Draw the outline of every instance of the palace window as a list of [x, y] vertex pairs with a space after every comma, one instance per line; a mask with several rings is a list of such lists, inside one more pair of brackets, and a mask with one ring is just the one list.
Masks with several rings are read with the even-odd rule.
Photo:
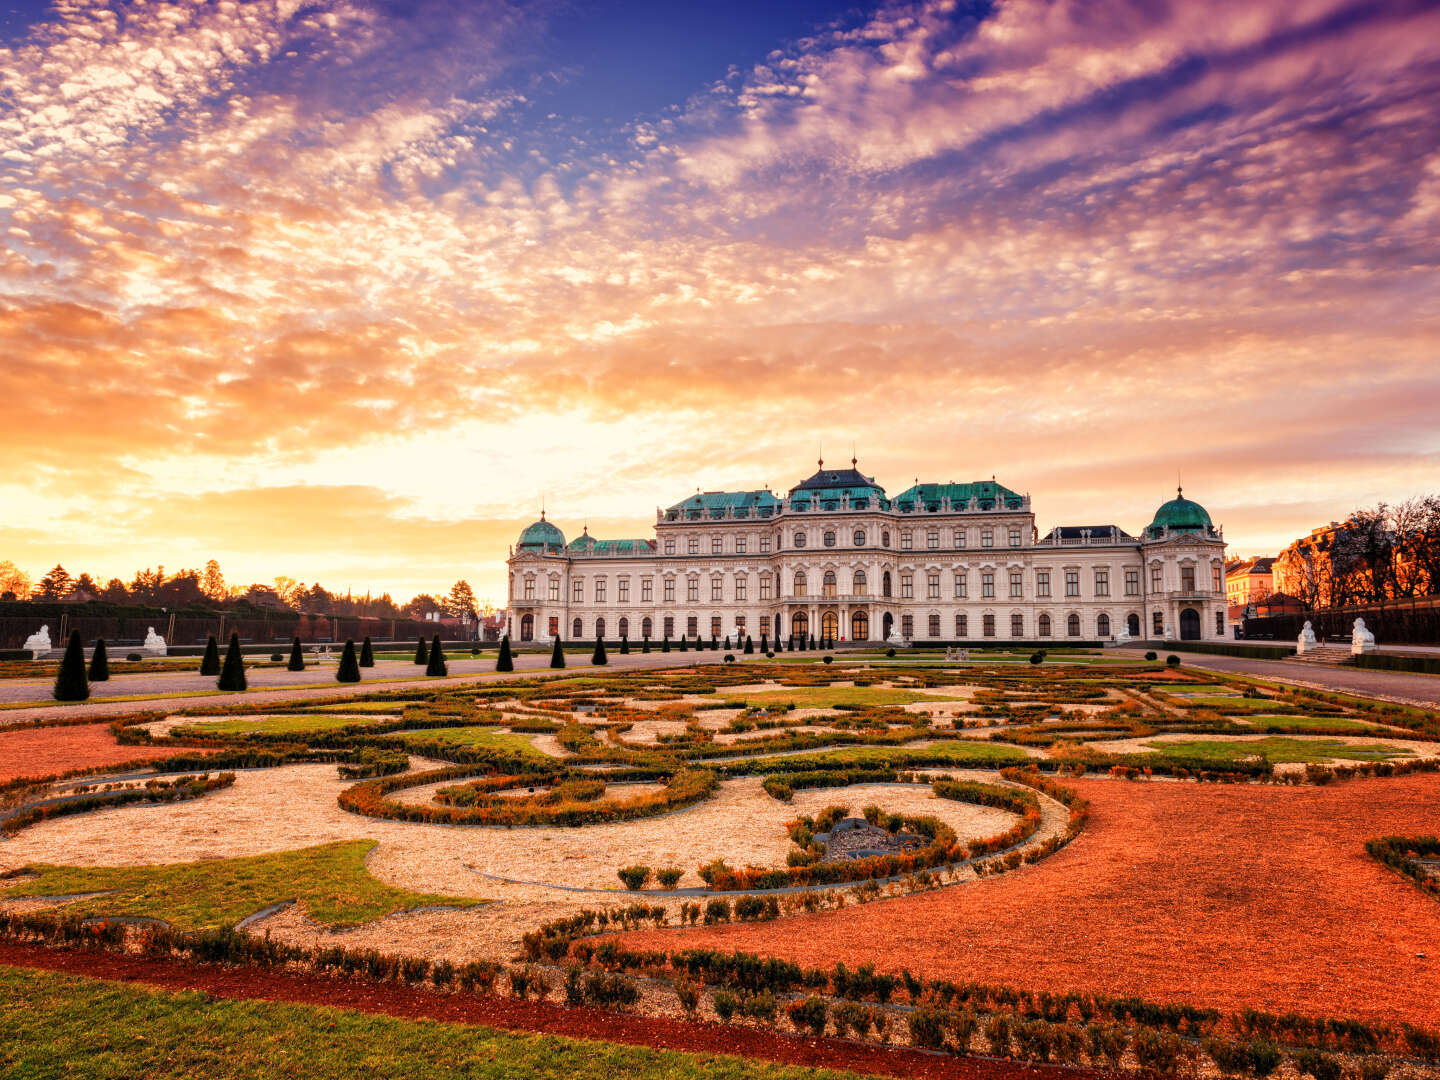
[[805, 539], [805, 534], [800, 531], [795, 531], [793, 539], [793, 546], [798, 549], [804, 548], [806, 544]]
[[832, 571], [826, 571], [823, 576], [822, 581], [822, 597], [832, 598], [837, 595], [837, 581], [836, 574]]
[[692, 603], [698, 602], [699, 592], [699, 581], [697, 577], [692, 577], [687, 580], [687, 600]]
[[625, 617], [621, 617], [618, 624], [619, 634], [621, 638], [628, 639], [629, 635], [629, 620]]
[[664, 543], [664, 554], [669, 555], [675, 555], [676, 547], [674, 538], [667, 538]]
[[953, 546], [958, 549], [962, 549], [966, 547], [966, 530], [962, 529], [955, 529], [953, 533]]
[[826, 531], [823, 535], [823, 545], [828, 548], [832, 548], [836, 546], [837, 540], [835, 531]]
[[599, 618], [596, 622], [595, 627], [596, 637], [600, 639], [604, 639], [606, 628], [606, 623], [604, 618]]
[[672, 578], [668, 578], [664, 580], [663, 598], [665, 603], [674, 603], [676, 598], [675, 593], [675, 580]]
[[1101, 638], [1108, 638], [1111, 632], [1109, 614], [1101, 612], [1097, 617], [1096, 626], [1097, 635]]
[[559, 637], [560, 632], [560, 624], [558, 616], [551, 616], [548, 620], [548, 633], [551, 638]]
[[937, 572], [930, 572], [927, 577], [927, 599], [939, 599], [941, 594], [940, 591], [940, 574]]
[[796, 571], [794, 575], [792, 594], [797, 597], [803, 597], [807, 595], [807, 579], [804, 571]]
[[531, 600], [535, 599], [535, 581], [533, 577], [527, 577], [524, 581], [524, 599]]
[[994, 534], [993, 529], [987, 528], [982, 530], [981, 537], [981, 546], [984, 548], [990, 548], [994, 546]]
[[698, 616], [689, 616], [687, 619], [687, 637], [692, 636], [698, 638]]
[[641, 580], [641, 603], [649, 603], [653, 602], [653, 579], [649, 578], [645, 578]]
[[720, 634], [722, 624], [722, 620], [720, 616], [712, 616], [710, 625], [712, 638], [717, 638]]
[[968, 617], [963, 612], [955, 615], [955, 633], [957, 637], [968, 637]]
[[887, 570], [882, 573], [882, 596], [888, 598], [892, 596], [892, 580], [890, 572]]
[[718, 602], [723, 601], [724, 596], [723, 589], [723, 578], [719, 575], [713, 575], [711, 581], [711, 592], [712, 602]]
[[1037, 624], [1037, 635], [1043, 638], [1047, 638], [1051, 636], [1051, 619], [1049, 613], [1043, 613], [1038, 617]]
[[1065, 597], [1080, 597], [1079, 570], [1065, 570]]
[[760, 619], [760, 626], [762, 633], [762, 637], [768, 638], [770, 631], [770, 627], [771, 617], [767, 615], [763, 615]]
[[901, 624], [902, 636], [907, 640], [913, 638], [914, 634], [913, 627], [913, 617], [908, 614], [902, 615]]
[[983, 617], [983, 636], [988, 637], [995, 637], [995, 615], [986, 613]]
[[768, 535], [760, 537], [759, 544], [759, 551], [763, 554], [768, 554], [770, 551], [770, 539]]
[[723, 553], [723, 537], [717, 536], [711, 537], [711, 549], [712, 555], [718, 555]]
[[1158, 593], [1162, 591], [1163, 575], [1163, 568], [1157, 565], [1151, 567], [1151, 593]]
[[1010, 631], [1012, 639], [1019, 639], [1024, 637], [1023, 615], [1017, 613], [1011, 615], [1011, 626]]
[[1096, 569], [1094, 573], [1095, 579], [1095, 596], [1100, 597], [1109, 596], [1109, 580], [1108, 569]]
[[1047, 597], [1051, 596], [1050, 574], [1049, 570], [1037, 570], [1036, 575], [1036, 593], [1037, 597]]
[[1222, 572], [1220, 566], [1216, 565], [1212, 567], [1212, 588], [1214, 592], [1219, 592], [1223, 590]]
[[748, 599], [748, 575], [742, 574], [737, 574], [735, 578], [735, 601], [744, 601]]
[[1225, 631], [1225, 613], [1222, 611], [1217, 611], [1215, 620], [1216, 628], [1216, 634], [1223, 636]]
[[1164, 631], [1163, 618], [1163, 613], [1160, 611], [1154, 611], [1152, 617], [1152, 629], [1155, 636], [1158, 637], [1162, 636]]
[[[746, 628], [746, 616], [742, 615], [736, 615], [737, 639], [744, 639]], [[737, 647], [744, 642], [737, 640]]]
[[735, 552], [738, 554], [745, 554], [747, 549], [747, 540], [745, 536], [738, 534], [735, 538]]
[[853, 545], [857, 547], [864, 547], [866, 540], [866, 534], [864, 530], [858, 529], [853, 532]]
[[584, 598], [584, 584], [582, 578], [575, 578], [572, 583], [572, 601], [578, 603], [582, 603]]
[[1195, 567], [1192, 565], [1183, 565], [1181, 568], [1181, 590], [1186, 593], [1192, 593], [1196, 590], [1195, 577]]
[[938, 530], [929, 530], [927, 533], [926, 543], [929, 550], [935, 550], [939, 548], [939, 534]]
[[595, 583], [595, 603], [601, 604], [606, 602], [607, 584], [605, 578], [598, 578]]
[[688, 554], [695, 555], [699, 553], [699, 537], [690, 537], [688, 540]]
[[982, 574], [982, 598], [993, 598], [995, 595], [995, 590], [994, 575], [993, 571], [984, 571]]
[[673, 616], [666, 616], [663, 620], [663, 631], [665, 636], [669, 637], [673, 635], [675, 631]]
[[558, 576], [553, 576], [549, 579], [548, 588], [548, 597], [551, 602], [560, 602], [560, 592], [561, 584]]
[[883, 547], [889, 547], [891, 543], [889, 530], [882, 531], [882, 536], [881, 543]]
[[966, 573], [957, 571], [954, 576], [954, 594], [956, 599], [963, 599], [968, 597], [968, 578]]
[[577, 617], [573, 620], [572, 629], [572, 637], [577, 640], [583, 638], [583, 624], [581, 619]]
[[1076, 637], [1080, 636], [1081, 630], [1081, 623], [1080, 616], [1076, 613], [1071, 613], [1067, 618], [1067, 636]]
[[913, 547], [913, 537], [911, 531], [907, 530], [903, 530], [901, 534], [901, 543], [900, 545], [902, 550], [911, 550]]
[[1009, 574], [1009, 594], [1011, 598], [1023, 598], [1023, 572], [1019, 570], [1011, 570]]
[[863, 596], [867, 594], [867, 589], [868, 585], [866, 573], [863, 569], [858, 569], [853, 573], [852, 590], [853, 594], [859, 596]]
[[1127, 569], [1125, 572], [1125, 595], [1132, 596], [1139, 594], [1139, 583], [1140, 575], [1138, 570], [1133, 570]]
[[928, 636], [932, 638], [936, 638], [940, 637], [941, 631], [941, 620], [939, 614], [931, 614], [928, 618]]
[[902, 574], [900, 580], [900, 597], [906, 599], [913, 598], [913, 575], [907, 574]]
[[759, 586], [759, 596], [761, 600], [767, 600], [771, 599], [771, 575], [767, 572], [760, 575]]
[[641, 627], [643, 639], [649, 639], [653, 631], [653, 622], [651, 617], [647, 616], [642, 619]]
[[1011, 527], [1009, 530], [1009, 546], [1015, 548], [1020, 547], [1022, 543], [1021, 536], [1021, 529], [1017, 527]]

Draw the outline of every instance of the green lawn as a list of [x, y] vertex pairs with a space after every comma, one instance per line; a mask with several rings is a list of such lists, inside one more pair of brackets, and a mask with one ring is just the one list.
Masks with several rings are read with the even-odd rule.
[[[973, 740], [954, 739], [938, 741], [928, 747], [910, 748], [899, 746], [855, 746], [820, 753], [769, 759], [773, 761], [816, 763], [816, 768], [831, 763], [858, 764], [874, 764], [885, 763], [901, 767], [911, 760], [960, 766], [1007, 764], [1030, 760], [1022, 748], [1012, 745]], [[758, 759], [754, 771], [763, 771], [764, 759]]]
[[773, 690], [746, 692], [743, 697], [732, 697], [723, 690], [716, 692], [727, 699], [725, 704], [735, 706], [773, 707], [791, 704], [798, 708], [831, 708], [839, 706], [895, 706], [920, 702], [936, 702], [966, 699], [963, 695], [930, 694], [901, 689], [880, 687], [826, 687], [784, 687]]
[[318, 711], [359, 713], [398, 714], [403, 713], [407, 706], [425, 704], [424, 702], [406, 701], [370, 701], [321, 705], [313, 707]]
[[530, 743], [530, 736], [520, 733], [496, 731], [492, 728], [473, 726], [422, 729], [397, 733], [405, 742], [416, 745], [436, 741], [458, 746], [491, 748], [515, 754], [527, 754], [539, 757], [545, 756]]
[[197, 992], [175, 993], [69, 975], [0, 966], [0, 1074], [30, 1080], [59, 1080], [82, 1076], [96, 1080], [278, 1080], [299, 1077], [322, 1080], [374, 1077], [386, 1080], [688, 1080], [854, 1080], [859, 1074], [782, 1066], [731, 1056], [680, 1053], [597, 1041], [506, 1032], [478, 1026], [407, 1020], [327, 1007], [212, 998]]
[[285, 900], [297, 900], [311, 918], [329, 926], [358, 925], [404, 909], [425, 906], [469, 907], [485, 900], [418, 893], [388, 886], [369, 875], [364, 859], [377, 843], [371, 840], [357, 840], [258, 856], [152, 866], [86, 867], [40, 864], [29, 867], [40, 876], [0, 891], [0, 897], [60, 896], [103, 891], [107, 894], [67, 905], [66, 912], [88, 915], [131, 915], [163, 919], [181, 931], [232, 926], [255, 912]]
[[1334, 739], [1271, 737], [1257, 740], [1233, 740], [1221, 739], [1147, 743], [1161, 759], [1172, 757], [1182, 760], [1199, 758], [1219, 767], [1256, 754], [1263, 754], [1272, 763], [1325, 763], [1339, 758], [1364, 761], [1379, 761], [1408, 756], [1410, 751], [1374, 744], [1346, 744]]
[[381, 716], [307, 715], [286, 715], [255, 719], [243, 717], [215, 722], [199, 722], [175, 728], [174, 733], [181, 736], [188, 734], [211, 735], [278, 734], [318, 734], [385, 719]]
[[1375, 725], [1367, 722], [1345, 717], [1275, 716], [1247, 716], [1243, 718], [1246, 726], [1259, 731], [1305, 729], [1354, 731], [1358, 733], [1375, 731]]

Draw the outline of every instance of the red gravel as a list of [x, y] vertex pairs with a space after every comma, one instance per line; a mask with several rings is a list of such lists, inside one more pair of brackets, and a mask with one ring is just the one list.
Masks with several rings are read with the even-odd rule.
[[26, 728], [10, 731], [0, 730], [0, 783], [21, 777], [56, 775], [67, 771], [172, 756], [178, 752], [176, 748], [119, 745], [106, 722], [95, 724]]
[[1440, 776], [1428, 774], [1293, 788], [1088, 780], [1072, 784], [1093, 804], [1087, 831], [1067, 848], [1034, 867], [953, 888], [765, 924], [637, 932], [624, 939], [639, 948], [720, 947], [784, 956], [811, 967], [872, 962], [882, 969], [1059, 991], [1075, 989], [1230, 1009], [1245, 1007], [1440, 1027], [1440, 904], [1365, 855], [1364, 840], [1383, 834], [1440, 834]]
[[[862, 1073], [935, 1080], [1042, 1080], [1061, 1070], [1032, 1068], [1010, 1062], [940, 1056], [902, 1049], [863, 1045], [830, 1039], [794, 1038], [748, 1027], [635, 1016], [492, 996], [449, 994], [394, 984], [379, 984], [133, 957], [104, 952], [62, 950], [0, 942], [0, 964], [56, 971], [146, 985], [172, 991], [193, 990], [223, 998], [263, 1000], [354, 1009], [362, 1012], [608, 1041], [660, 1049], [738, 1055], [787, 1064], [852, 1070]], [[1116, 1075], [1088, 1069], [1067, 1069], [1062, 1072], [1076, 1080], [1117, 1080]]]

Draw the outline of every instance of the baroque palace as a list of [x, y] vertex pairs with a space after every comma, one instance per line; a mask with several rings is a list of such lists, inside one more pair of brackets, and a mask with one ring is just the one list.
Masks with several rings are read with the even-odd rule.
[[780, 497], [767, 490], [698, 493], [657, 513], [654, 539], [602, 540], [585, 533], [569, 542], [545, 516], [523, 530], [509, 557], [508, 631], [514, 641], [660, 639], [812, 637], [842, 642], [876, 640], [922, 644], [1071, 643], [1141, 639], [1220, 640], [1226, 633], [1224, 539], [1204, 508], [1177, 491], [1137, 537], [1114, 525], [1061, 526], [1039, 536], [1029, 498], [992, 481], [916, 484], [893, 498], [852, 463], [850, 469], [821, 469]]

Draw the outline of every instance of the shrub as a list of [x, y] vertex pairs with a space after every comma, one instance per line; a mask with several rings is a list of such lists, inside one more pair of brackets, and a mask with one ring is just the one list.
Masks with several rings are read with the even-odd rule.
[[620, 654], [625, 655], [629, 655], [628, 637], [621, 636]]
[[893, 658], [896, 654], [894, 648], [888, 648], [885, 655], [890, 658]]
[[687, 1016], [694, 1018], [698, 1010], [700, 994], [699, 986], [687, 978], [682, 977], [674, 981], [673, 985], [678, 1001]]
[[1340, 1060], [1333, 1055], [1322, 1051], [1305, 1049], [1298, 1051], [1293, 1056], [1294, 1064], [1299, 1072], [1319, 1080], [1340, 1080], [1342, 1072]]
[[91, 682], [99, 682], [108, 681], [109, 677], [108, 657], [104, 638], [99, 638], [96, 642], [89, 668], [88, 677]]
[[670, 867], [661, 869], [656, 872], [656, 877], [661, 886], [666, 890], [674, 889], [683, 875], [683, 869], [675, 867]]
[[1166, 665], [1171, 668], [1177, 668], [1181, 665], [1181, 660], [1179, 656], [1174, 654], [1169, 654], [1166, 659]]
[[1146, 661], [1155, 661], [1158, 657], [1157, 653], [1153, 651], [1147, 651], [1144, 657]]
[[514, 663], [508, 634], [504, 634], [501, 640], [496, 667], [496, 672], [510, 672], [514, 670]]
[[71, 633], [54, 685], [53, 697], [59, 701], [83, 701], [89, 698], [89, 687], [86, 675], [86, 666], [80, 634], [78, 630]]
[[986, 1025], [984, 1034], [992, 1055], [999, 1057], [1008, 1056], [1010, 1051], [1011, 1023], [1010, 1019], [1003, 1015], [997, 1015], [992, 1017]]
[[871, 1024], [871, 1011], [866, 1007], [855, 1002], [845, 1001], [834, 1005], [832, 1015], [836, 1036], [845, 1037], [852, 1029], [856, 1035], [863, 1038], [868, 1032]]
[[337, 681], [343, 683], [358, 683], [362, 679], [355, 647], [354, 639], [347, 639], [336, 673]]
[[296, 636], [292, 638], [292, 645], [289, 660], [287, 666], [287, 670], [294, 671], [304, 671], [305, 665], [301, 643], [299, 637]]
[[1039, 665], [1043, 663], [1044, 655], [1037, 651], [1030, 656], [1029, 663], [1033, 665]]
[[745, 638], [743, 649], [744, 654], [752, 654], [755, 652], [753, 638], [747, 634]]
[[285, 659], [282, 653], [274, 652], [269, 655], [270, 662], [275, 663], [281, 662]]
[[765, 655], [767, 659], [773, 659], [775, 654], [772, 652], [766, 651]]
[[375, 667], [371, 637], [367, 634], [363, 639], [358, 663], [360, 667]]
[[827, 1007], [825, 1001], [820, 997], [812, 995], [804, 999], [793, 1002], [787, 1007], [787, 1014], [792, 1024], [799, 1030], [807, 1029], [817, 1037], [823, 1035], [827, 1021]]
[[423, 636], [417, 636], [417, 645], [413, 662], [417, 665], [426, 665], [428, 662], [428, 652]]
[[144, 658], [140, 653], [128, 653], [126, 657], [127, 662], [141, 662]]
[[731, 905], [727, 899], [716, 897], [708, 900], [705, 906], [704, 917], [704, 923], [709, 926], [719, 922], [731, 922]]
[[679, 651], [683, 652], [687, 650], [687, 639], [686, 635], [682, 634], [679, 641]]
[[651, 877], [652, 871], [647, 865], [636, 865], [623, 868], [618, 871], [618, 876], [627, 889], [634, 891], [642, 889]]
[[833, 663], [834, 658], [830, 655], [823, 656], [823, 663], [827, 665]]
[[604, 666], [608, 664], [608, 660], [604, 639], [597, 635], [595, 647], [592, 656], [592, 665], [599, 666]]
[[942, 1010], [925, 1005], [919, 1005], [909, 1014], [908, 1023], [911, 1042], [916, 1046], [927, 1049], [939, 1049], [944, 1045], [946, 1013]]
[[604, 1007], [633, 1005], [639, 999], [639, 992], [633, 981], [621, 975], [598, 972], [591, 972], [586, 975], [583, 982], [583, 996], [586, 1003]]
[[722, 1022], [729, 1022], [735, 1013], [738, 1003], [735, 995], [727, 991], [721, 990], [714, 994], [712, 1003], [717, 1016]]
[[773, 995], [767, 990], [747, 996], [741, 1001], [740, 1010], [742, 1015], [766, 1022], [773, 1022], [778, 1012], [778, 1003]]
[[448, 674], [448, 669], [442, 648], [439, 633], [433, 635], [425, 675], [430, 676], [444, 676]]
[[1173, 1033], [1160, 1031], [1147, 1027], [1140, 1027], [1135, 1035], [1133, 1047], [1138, 1062], [1141, 1068], [1164, 1074], [1174, 1074], [1178, 1067], [1182, 1051], [1182, 1044], [1179, 1036]]
[[662, 653], [666, 653], [670, 652], [670, 646], [667, 632], [662, 638], [661, 649]]
[[726, 653], [723, 658], [723, 661], [727, 664], [732, 664], [736, 662], [736, 656], [732, 653]]
[[1103, 1059], [1113, 1069], [1118, 1069], [1122, 1058], [1129, 1043], [1129, 1037], [1125, 1028], [1117, 1025], [1108, 1025], [1092, 1024], [1086, 1030], [1088, 1037], [1092, 1064], [1097, 1064]]
[[217, 683], [217, 689], [224, 691], [245, 691], [247, 685], [238, 633], [232, 632], [224, 661]]
[[213, 634], [208, 636], [206, 648], [200, 667], [199, 672], [202, 676], [218, 676], [220, 669], [220, 661], [217, 638]]

